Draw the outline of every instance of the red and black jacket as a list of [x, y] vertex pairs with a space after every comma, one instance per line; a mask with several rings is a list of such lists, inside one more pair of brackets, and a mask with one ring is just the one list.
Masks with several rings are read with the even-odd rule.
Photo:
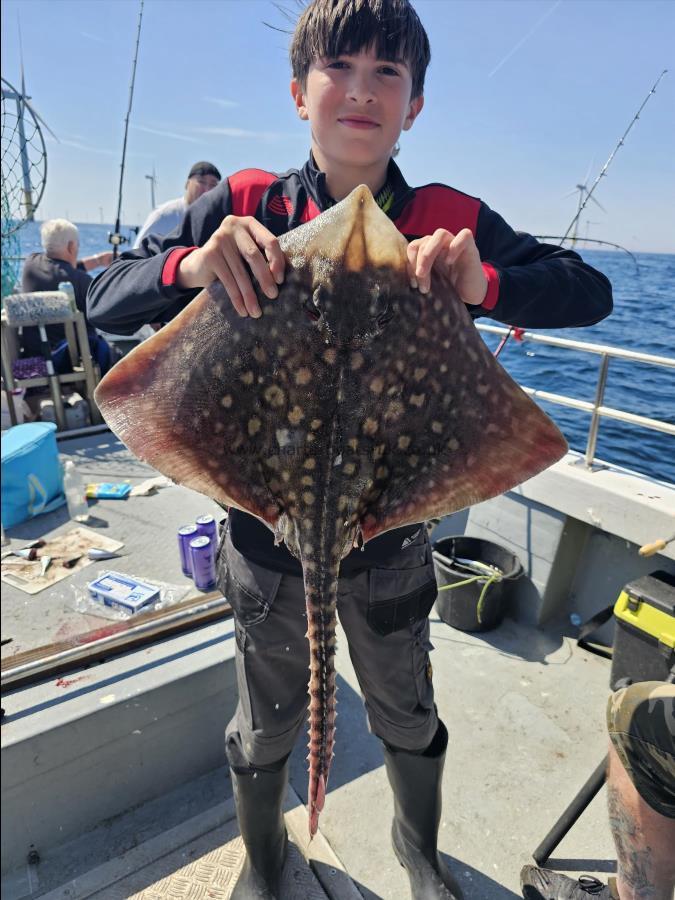
[[[440, 183], [414, 188], [408, 186], [393, 160], [388, 171], [388, 183], [393, 190], [394, 202], [387, 214], [408, 240], [432, 234], [439, 227], [455, 233], [466, 227], [473, 233], [490, 286], [483, 305], [468, 307], [473, 317], [487, 316], [503, 323], [526, 328], [554, 328], [591, 325], [608, 315], [612, 308], [611, 285], [606, 277], [585, 263], [576, 252], [538, 242], [532, 235], [515, 232], [501, 217], [480, 200]], [[245, 169], [233, 175], [188, 207], [182, 226], [163, 238], [149, 234], [138, 249], [126, 252], [93, 282], [87, 296], [88, 319], [94, 326], [111, 333], [130, 334], [149, 322], [170, 320], [195, 297], [199, 290], [183, 291], [175, 285], [176, 268], [188, 249], [204, 245], [227, 215], [251, 215], [278, 236], [316, 217], [333, 203], [326, 190], [324, 175], [310, 158], [303, 168], [278, 175], [257, 169]]]
[[[455, 233], [467, 226], [474, 235], [490, 286], [483, 305], [467, 307], [474, 317], [487, 316], [507, 324], [531, 328], [553, 328], [593, 324], [608, 315], [612, 307], [611, 285], [606, 277], [583, 262], [575, 252], [539, 243], [532, 236], [514, 232], [506, 222], [481, 201], [439, 183], [412, 189], [407, 185], [393, 160], [388, 171], [388, 185], [393, 189], [394, 201], [387, 214], [409, 241], [432, 233], [439, 227]], [[163, 238], [149, 234], [138, 249], [123, 253], [90, 287], [87, 300], [89, 321], [104, 331], [129, 335], [146, 323], [170, 320], [196, 296], [199, 290], [183, 291], [174, 284], [179, 260], [192, 248], [203, 245], [228, 215], [252, 215], [278, 236], [310, 220], [334, 203], [326, 191], [325, 178], [311, 158], [302, 169], [278, 175], [252, 168], [234, 174], [188, 207], [182, 226]], [[275, 546], [273, 533], [257, 519], [238, 510], [230, 511], [231, 537], [235, 547], [251, 560], [272, 569], [302, 576], [300, 564], [283, 545]], [[373, 567], [393, 556], [421, 526], [412, 525], [380, 535], [359, 550], [353, 550], [341, 563], [342, 576]]]

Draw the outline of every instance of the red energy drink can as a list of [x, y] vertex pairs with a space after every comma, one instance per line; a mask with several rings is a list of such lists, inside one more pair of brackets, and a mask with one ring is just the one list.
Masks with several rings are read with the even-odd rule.
[[195, 525], [189, 525], [180, 528], [178, 531], [178, 541], [181, 565], [181, 568], [184, 575], [191, 578], [192, 576], [192, 568], [189, 543], [192, 540], [200, 535]]
[[193, 576], [196, 587], [201, 590], [207, 590], [215, 587], [216, 579], [216, 575], [212, 542], [209, 537], [204, 535], [193, 538], [190, 542], [190, 554]]

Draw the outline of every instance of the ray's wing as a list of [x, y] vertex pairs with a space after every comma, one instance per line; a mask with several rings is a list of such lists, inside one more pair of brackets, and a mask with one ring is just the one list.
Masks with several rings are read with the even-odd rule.
[[363, 374], [366, 380], [379, 384], [378, 403], [371, 408], [379, 426], [372, 445], [379, 443], [384, 470], [376, 496], [364, 512], [361, 529], [366, 540], [392, 528], [456, 511], [503, 493], [545, 469], [565, 454], [567, 443], [555, 424], [518, 386], [494, 357], [478, 333], [466, 308], [447, 281], [435, 277], [431, 293], [424, 297], [405, 288], [399, 300], [399, 316], [392, 322], [385, 339], [389, 342], [386, 367]]
[[260, 365], [270, 325], [263, 319], [238, 318], [220, 283], [201, 292], [178, 316], [116, 364], [97, 387], [96, 400], [109, 426], [135, 455], [174, 480], [229, 506], [237, 506], [275, 525], [279, 509], [269, 491], [260, 456], [250, 452], [250, 444], [261, 427], [258, 381]]

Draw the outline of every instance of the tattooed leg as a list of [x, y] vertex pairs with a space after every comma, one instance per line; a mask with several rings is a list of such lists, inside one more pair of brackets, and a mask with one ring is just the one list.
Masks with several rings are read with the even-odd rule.
[[659, 814], [642, 799], [635, 788], [614, 748], [610, 745], [608, 780], [608, 799], [610, 824], [616, 846], [618, 863], [617, 886], [621, 900], [673, 900], [675, 888], [675, 862], [672, 848], [675, 844], [675, 821]]

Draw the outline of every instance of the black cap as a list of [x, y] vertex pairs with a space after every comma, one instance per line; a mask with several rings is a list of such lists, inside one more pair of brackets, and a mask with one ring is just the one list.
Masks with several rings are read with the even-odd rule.
[[213, 175], [220, 181], [222, 177], [217, 168], [211, 163], [207, 161], [201, 161], [194, 164], [190, 170], [188, 177], [188, 179], [196, 176], [205, 175]]

